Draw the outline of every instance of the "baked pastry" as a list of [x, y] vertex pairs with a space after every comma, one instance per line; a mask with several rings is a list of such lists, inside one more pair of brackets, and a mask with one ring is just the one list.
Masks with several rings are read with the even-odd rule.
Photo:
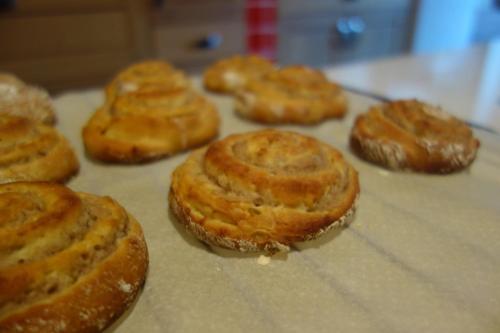
[[50, 125], [54, 124], [56, 119], [52, 102], [47, 92], [40, 88], [28, 85], [27, 85], [16, 77], [10, 74], [4, 73], [0, 73], [0, 114], [8, 114], [26, 117], [39, 122]]
[[107, 99], [104, 105], [97, 110], [83, 130], [83, 138], [86, 149], [94, 157], [104, 161], [129, 163], [146, 161], [173, 154], [182, 150], [203, 144], [216, 136], [218, 132], [219, 118], [214, 105], [205, 98], [190, 89], [181, 72], [174, 70], [167, 64], [162, 65], [155, 62], [135, 65], [121, 73], [107, 88]]
[[111, 198], [73, 192], [64, 186], [52, 183], [18, 183], [0, 185], [0, 296], [0, 332], [100, 332], [120, 316], [134, 300], [144, 282], [148, 263], [148, 254], [140, 224]]
[[139, 90], [143, 93], [167, 92], [172, 90], [189, 88], [190, 84], [189, 80], [185, 74], [164, 61], [154, 60], [150, 60], [134, 64], [120, 72], [116, 76], [106, 87], [106, 93], [107, 99], [112, 99], [118, 96], [133, 93]]
[[231, 135], [191, 154], [186, 161], [173, 172], [169, 198], [171, 208], [180, 221], [191, 232], [202, 241], [223, 247], [243, 251], [256, 251], [263, 250], [268, 252], [287, 251], [290, 244], [315, 238], [330, 229], [346, 225], [353, 215], [359, 191], [358, 174], [334, 148], [313, 138], [292, 132], [272, 130], [262, 130], [248, 133]]
[[227, 93], [234, 93], [239, 89], [249, 80], [259, 78], [263, 75], [275, 69], [272, 63], [264, 58], [256, 55], [242, 56], [238, 55], [230, 58], [224, 59], [217, 62], [208, 68], [203, 75], [203, 80], [205, 88], [214, 92]]
[[341, 88], [336, 84], [328, 81], [326, 77], [319, 71], [303, 66], [290, 66], [275, 71], [269, 72], [259, 79], [249, 80], [244, 87], [236, 93], [236, 111], [244, 117], [263, 123], [286, 123], [309, 124], [317, 123], [328, 118], [340, 118], [347, 112], [347, 99]]
[[408, 170], [431, 173], [447, 173], [462, 169], [471, 164], [475, 158], [480, 142], [474, 137], [470, 128], [462, 121], [446, 113], [440, 108], [415, 100], [400, 100], [373, 106], [367, 113], [357, 116], [350, 138], [351, 147], [363, 158], [367, 160], [391, 169]]
[[79, 170], [79, 163], [67, 140], [52, 127], [25, 118], [2, 114], [0, 117], [0, 183], [19, 181], [51, 181], [62, 182], [67, 180]]

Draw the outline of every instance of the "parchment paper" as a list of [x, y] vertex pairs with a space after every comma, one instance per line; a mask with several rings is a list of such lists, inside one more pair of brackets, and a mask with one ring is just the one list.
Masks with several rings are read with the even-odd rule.
[[[373, 100], [349, 94], [350, 112], [343, 120], [329, 120], [318, 126], [282, 126], [278, 127], [312, 135], [338, 148], [360, 173], [361, 195], [355, 219], [349, 228], [328, 234], [316, 241], [296, 245], [298, 250], [272, 257], [268, 264], [257, 254], [250, 255], [206, 246], [184, 231], [169, 211], [167, 200], [171, 171], [187, 157], [185, 153], [151, 163], [133, 166], [109, 165], [91, 161], [84, 153], [80, 130], [104, 97], [99, 89], [64, 93], [55, 99], [59, 121], [57, 127], [68, 138], [77, 152], [81, 165], [80, 173], [67, 184], [72, 190], [111, 196], [124, 206], [143, 226], [150, 256], [150, 265], [146, 285], [137, 302], [109, 331], [114, 332], [446, 332], [500, 332], [500, 137], [485, 132], [475, 131], [481, 142], [480, 155], [469, 170], [450, 175], [426, 175], [388, 171], [360, 160], [348, 150], [348, 135], [355, 115], [366, 110]], [[232, 98], [208, 94], [216, 104], [223, 120], [220, 138], [232, 133], [259, 129], [265, 127], [234, 116]]]

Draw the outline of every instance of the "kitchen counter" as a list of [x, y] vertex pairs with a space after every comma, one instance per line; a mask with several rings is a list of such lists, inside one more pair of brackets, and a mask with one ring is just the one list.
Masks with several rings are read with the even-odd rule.
[[439, 54], [411, 55], [349, 65], [325, 68], [330, 78], [344, 85], [391, 98], [416, 98], [440, 105], [449, 112], [479, 125], [492, 128], [500, 133], [500, 40], [492, 43], [461, 50], [457, 50]]
[[[476, 128], [475, 133], [482, 142], [478, 157], [469, 169], [449, 175], [430, 175], [389, 171], [359, 159], [348, 149], [348, 136], [355, 117], [377, 101], [349, 92], [350, 110], [343, 120], [328, 120], [318, 126], [283, 126], [279, 128], [311, 135], [338, 148], [360, 174], [361, 195], [353, 224], [341, 231], [330, 232], [317, 240], [294, 245], [291, 252], [276, 255], [270, 258], [254, 254], [244, 254], [205, 245], [186, 232], [169, 210], [167, 200], [172, 170], [186, 159], [188, 152], [142, 165], [108, 165], [93, 161], [84, 153], [80, 130], [91, 114], [103, 101], [102, 90], [66, 92], [55, 99], [59, 121], [56, 127], [71, 141], [81, 163], [81, 171], [67, 185], [74, 190], [112, 196], [142, 223], [150, 255], [150, 266], [146, 284], [136, 303], [107, 332], [321, 332], [499, 332], [500, 325], [500, 136]], [[489, 91], [483, 75], [492, 79], [484, 66], [495, 59], [487, 57], [488, 47], [477, 47], [452, 62], [446, 55], [405, 58], [327, 69], [328, 73], [344, 84], [393, 97], [417, 97], [441, 104], [458, 114], [491, 125], [500, 115], [493, 111], [484, 118], [467, 108], [474, 106], [475, 96], [485, 94]], [[217, 106], [222, 118], [220, 138], [232, 133], [261, 129], [265, 126], [244, 120], [233, 113], [233, 98], [205, 93]], [[470, 81], [485, 83], [484, 90], [474, 87]], [[200, 79], [196, 78], [196, 88], [201, 92]]]

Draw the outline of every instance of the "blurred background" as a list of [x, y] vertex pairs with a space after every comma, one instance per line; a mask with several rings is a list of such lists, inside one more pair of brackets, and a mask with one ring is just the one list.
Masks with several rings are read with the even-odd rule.
[[26, 81], [41, 85], [52, 91], [101, 85], [108, 81], [114, 73], [132, 62], [147, 58], [162, 58], [192, 73], [200, 73], [203, 68], [218, 59], [236, 54], [258, 53], [282, 64], [300, 63], [319, 67], [371, 60], [411, 53], [416, 54], [443, 52], [490, 41], [500, 36], [500, 0], [213, 0], [0, 0], [0, 70], [13, 72]]

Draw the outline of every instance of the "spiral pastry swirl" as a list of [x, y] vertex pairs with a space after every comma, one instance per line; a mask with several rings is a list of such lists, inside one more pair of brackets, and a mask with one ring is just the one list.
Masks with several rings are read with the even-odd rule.
[[234, 93], [239, 89], [245, 85], [248, 80], [257, 79], [269, 72], [275, 70], [275, 68], [271, 62], [266, 59], [256, 55], [244, 56], [237, 55], [233, 57], [221, 60], [209, 67], [205, 72], [203, 78], [203, 82], [206, 89], [216, 92], [225, 93]]
[[140, 225], [123, 208], [110, 198], [74, 192], [63, 186], [52, 183], [18, 183], [0, 185], [0, 273], [0, 332], [100, 332], [120, 316], [136, 297], [144, 281], [148, 263], [148, 254]]
[[347, 112], [347, 99], [341, 88], [336, 84], [328, 81], [324, 74], [319, 71], [303, 66], [289, 66], [281, 69], [269, 72], [260, 78], [248, 81], [244, 87], [237, 92], [236, 111], [243, 116], [258, 122], [267, 123], [286, 123], [309, 124], [317, 123], [328, 118], [340, 118]]
[[108, 99], [112, 99], [117, 96], [133, 93], [139, 90], [143, 93], [147, 91], [154, 92], [160, 90], [169, 91], [179, 89], [189, 88], [190, 85], [189, 80], [183, 72], [175, 68], [166, 62], [152, 60], [135, 64], [121, 71], [106, 87], [106, 94]]
[[292, 132], [269, 130], [232, 135], [205, 148], [196, 151], [173, 172], [169, 201], [173, 211], [192, 233], [205, 242], [242, 251], [253, 251], [264, 250], [270, 252], [286, 250], [291, 243], [311, 239], [334, 227], [347, 224], [353, 214], [359, 188], [357, 172], [344, 160], [340, 152], [313, 138]]
[[47, 125], [53, 125], [56, 120], [53, 103], [49, 95], [44, 89], [26, 84], [22, 81], [13, 75], [5, 73], [0, 73], [0, 114], [5, 114], [25, 117], [35, 121], [43, 123]]
[[188, 87], [187, 78], [180, 72], [173, 69], [167, 64], [146, 62], [131, 67], [120, 74], [107, 88], [107, 99], [104, 105], [97, 110], [83, 130], [83, 137], [86, 149], [94, 157], [101, 160], [115, 162], [141, 162], [173, 154], [182, 150], [204, 143], [217, 135], [219, 123], [218, 115], [214, 105]]
[[33, 121], [26, 118], [8, 115], [0, 115], [0, 184], [9, 182], [25, 180], [26, 181], [56, 181], [61, 182], [67, 180], [78, 171], [79, 163], [67, 140], [53, 128]]
[[462, 121], [446, 113], [440, 108], [415, 100], [399, 100], [371, 107], [367, 113], [358, 116], [351, 132], [351, 147], [362, 157], [367, 160], [391, 169], [412, 170], [419, 172], [436, 173], [448, 173], [465, 168], [473, 162], [480, 144], [478, 140], [474, 137], [471, 129]]

